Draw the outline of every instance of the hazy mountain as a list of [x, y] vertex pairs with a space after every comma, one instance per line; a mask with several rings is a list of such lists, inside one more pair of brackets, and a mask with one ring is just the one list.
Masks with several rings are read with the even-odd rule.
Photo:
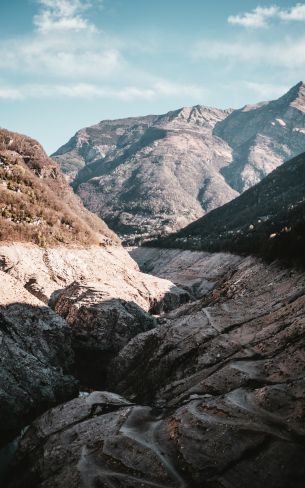
[[[231, 148], [221, 140], [213, 136], [212, 131], [215, 123], [226, 117], [229, 112], [197, 106], [193, 108], [184, 108], [164, 115], [103, 122], [93, 127], [81, 130], [69, 143], [58, 151], [54, 157], [68, 174], [74, 178], [73, 186], [87, 207], [92, 211], [103, 216], [108, 224], [120, 234], [147, 234], [179, 228], [203, 215], [206, 210], [211, 210], [238, 195], [226, 182], [220, 171], [231, 159]], [[84, 167], [75, 175], [75, 170], [82, 166]]]
[[269, 259], [282, 258], [304, 263], [305, 213], [305, 152], [275, 170], [259, 183], [246, 191], [239, 197], [220, 208], [216, 209], [172, 236], [167, 237], [162, 245], [202, 249], [216, 251], [223, 250], [249, 254], [249, 253], [262, 255]]
[[245, 107], [240, 110], [221, 110], [199, 106], [184, 108], [159, 116], [154, 115], [143, 117], [101, 122], [94, 126], [78, 131], [73, 138], [52, 156], [58, 161], [86, 206], [92, 211], [102, 216], [111, 227], [122, 235], [151, 235], [178, 229], [238, 196], [240, 192], [252, 186], [286, 160], [305, 150], [305, 85], [300, 83], [278, 100]]

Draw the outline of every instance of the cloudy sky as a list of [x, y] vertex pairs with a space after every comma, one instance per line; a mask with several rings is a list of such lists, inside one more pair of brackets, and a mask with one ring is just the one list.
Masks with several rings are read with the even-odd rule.
[[247, 103], [276, 98], [299, 81], [305, 79], [305, 4], [282, 0], [256, 2], [247, 0], [20, 0], [1, 0], [0, 63], [0, 126], [36, 137], [50, 153], [54, 151], [80, 128], [105, 119], [164, 112], [186, 105], [202, 104], [223, 107], [239, 107]]

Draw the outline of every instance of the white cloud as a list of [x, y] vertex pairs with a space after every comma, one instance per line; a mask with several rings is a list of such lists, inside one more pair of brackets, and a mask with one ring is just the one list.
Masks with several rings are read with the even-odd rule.
[[[129, 68], [122, 53], [122, 42], [112, 36], [107, 36], [92, 25], [81, 15], [91, 7], [97, 8], [102, 5], [102, 0], [41, 0], [37, 0], [41, 8], [39, 14], [35, 16], [34, 21], [37, 28], [33, 33], [22, 38], [14, 38], [3, 41], [0, 45], [0, 68], [7, 76], [11, 73], [23, 76], [31, 76], [42, 80], [46, 78], [55, 80], [64, 78], [80, 82], [103, 81], [118, 76], [123, 76], [123, 72], [128, 72]], [[82, 28], [82, 33], [77, 31]]]
[[305, 4], [298, 3], [294, 6], [288, 9], [282, 9], [276, 5], [269, 7], [257, 7], [250, 12], [245, 13], [237, 15], [232, 15], [228, 17], [228, 22], [234, 25], [238, 25], [249, 28], [258, 28], [267, 27], [270, 20], [273, 19], [277, 19], [285, 21], [305, 21]]
[[11, 41], [7, 43], [2, 43], [0, 50], [0, 66], [3, 70], [44, 77], [49, 76], [57, 78], [63, 78], [94, 79], [104, 80], [121, 71], [125, 64], [124, 60], [120, 52], [115, 48], [110, 48], [106, 43], [104, 47], [101, 41], [96, 48], [92, 47], [90, 42], [76, 41], [70, 45], [69, 40], [61, 42], [55, 42], [51, 39], [45, 39], [36, 38], [24, 41], [21, 46], [19, 41]]
[[109, 36], [88, 23], [85, 16], [89, 8], [101, 6], [104, 0], [36, 0], [40, 7], [40, 11], [34, 18], [36, 28], [34, 32], [26, 37], [9, 39], [0, 43], [0, 71], [6, 74], [6, 80], [19, 78], [21, 81], [10, 84], [0, 79], [0, 98], [9, 100], [65, 97], [82, 99], [107, 98], [125, 101], [140, 99], [148, 100], [181, 96], [199, 102], [206, 94], [206, 90], [200, 85], [178, 83], [155, 76], [140, 68], [134, 63], [128, 62], [124, 56], [127, 50], [134, 52], [138, 49], [142, 52], [143, 46], [131, 41], [126, 42], [113, 36]]
[[95, 31], [96, 29], [94, 25], [90, 23], [87, 19], [83, 17], [82, 13], [90, 7], [91, 3], [78, 0], [37, 0], [41, 7], [40, 11], [34, 18], [34, 23], [40, 33], [47, 33], [57, 31], [67, 31], [72, 30], [76, 31], [85, 30]]
[[251, 11], [240, 15], [233, 16], [229, 16], [228, 22], [235, 25], [240, 25], [246, 27], [250, 27], [254, 28], [265, 27], [267, 26], [267, 20], [272, 17], [276, 16], [278, 12], [278, 7], [274, 6], [273, 7], [261, 8], [263, 7], [258, 7]]
[[224, 59], [233, 62], [243, 62], [265, 64], [272, 66], [288, 68], [304, 69], [305, 65], [305, 37], [300, 37], [296, 39], [284, 39], [273, 43], [255, 42], [250, 42], [246, 43], [242, 41], [234, 42], [212, 41], [200, 41], [194, 48], [193, 53], [193, 57], [197, 59], [204, 59], [217, 60]]
[[0, 87], [0, 100], [19, 100], [23, 98], [23, 96], [21, 92], [18, 88], [14, 88]]
[[297, 4], [297, 5], [287, 10], [283, 10], [279, 12], [279, 16], [282, 20], [291, 21], [305, 21], [305, 4]]

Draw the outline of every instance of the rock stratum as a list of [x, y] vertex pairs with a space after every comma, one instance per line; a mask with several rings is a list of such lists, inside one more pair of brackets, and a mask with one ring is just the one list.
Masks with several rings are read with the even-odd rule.
[[210, 211], [232, 200], [245, 190], [257, 183], [286, 160], [290, 159], [305, 150], [305, 83], [299, 83], [286, 94], [277, 100], [244, 107], [239, 110], [221, 110], [202, 106], [186, 107], [166, 114], [116, 120], [107, 120], [79, 131], [51, 157], [58, 162], [87, 208], [102, 217], [112, 229], [129, 242], [175, 231], [198, 219]]
[[[34, 422], [20, 440], [13, 471], [7, 484], [8, 488], [31, 487], [142, 487], [177, 488], [187, 487], [236, 488], [269, 486], [273, 488], [303, 488], [305, 477], [304, 457], [305, 451], [305, 388], [304, 380], [305, 358], [304, 352], [305, 274], [276, 265], [268, 265], [254, 258], [233, 258], [229, 267], [229, 256], [222, 274], [212, 277], [208, 255], [197, 253], [194, 259], [189, 252], [179, 251], [185, 271], [197, 261], [202, 272], [205, 266], [215, 284], [201, 298], [165, 314], [158, 326], [134, 337], [112, 360], [109, 379], [115, 393], [97, 392], [75, 399], [44, 414]], [[164, 259], [168, 263], [179, 258], [170, 251], [160, 257], [159, 267]], [[156, 250], [151, 250], [151, 258], [157, 267]], [[218, 265], [220, 270], [225, 258], [220, 254]], [[214, 266], [218, 255], [210, 255]]]

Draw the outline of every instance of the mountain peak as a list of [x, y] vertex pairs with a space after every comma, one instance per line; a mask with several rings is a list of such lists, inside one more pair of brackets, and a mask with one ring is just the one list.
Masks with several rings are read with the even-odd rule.
[[278, 102], [282, 102], [287, 104], [305, 113], [305, 82], [301, 81], [294, 86], [284, 95], [278, 99]]

